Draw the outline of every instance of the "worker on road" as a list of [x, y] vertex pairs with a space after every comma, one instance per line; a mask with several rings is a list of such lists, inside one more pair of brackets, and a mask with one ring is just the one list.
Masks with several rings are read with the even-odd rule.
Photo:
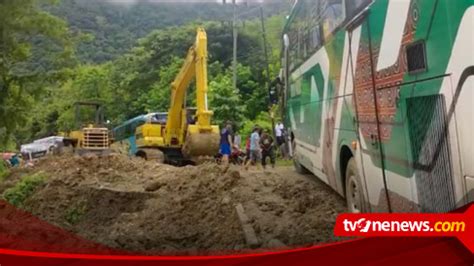
[[228, 167], [229, 165], [229, 156], [230, 156], [232, 152], [232, 148], [231, 147], [233, 146], [232, 141], [232, 132], [233, 132], [232, 128], [232, 124], [231, 122], [227, 122], [225, 127], [224, 128], [221, 132], [220, 137], [220, 151], [219, 151], [222, 156], [222, 163], [224, 167]]
[[275, 168], [275, 162], [274, 141], [269, 130], [265, 130], [265, 131], [262, 135], [260, 140], [260, 144], [262, 151], [262, 162], [263, 169], [266, 169], [266, 161], [267, 157], [270, 157], [270, 160], [272, 168]]
[[275, 126], [275, 131], [276, 139], [278, 146], [281, 146], [283, 143], [284, 142], [283, 135], [284, 126], [280, 120]]
[[287, 143], [287, 139], [286, 130], [284, 126], [280, 120], [275, 126], [275, 131], [277, 146], [280, 152], [282, 158], [286, 160], [287, 158], [288, 160]]
[[260, 168], [261, 166], [259, 162], [260, 162], [261, 158], [260, 139], [260, 135], [261, 131], [259, 127], [255, 126], [252, 133], [250, 137], [250, 160], [246, 163], [245, 168], [247, 171], [250, 164], [254, 164], [258, 167]]

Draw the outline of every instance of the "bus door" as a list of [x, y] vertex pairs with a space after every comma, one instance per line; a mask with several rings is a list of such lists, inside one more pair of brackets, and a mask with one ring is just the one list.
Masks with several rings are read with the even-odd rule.
[[380, 117], [376, 94], [373, 47], [371, 30], [369, 20], [370, 16], [368, 12], [362, 14], [349, 25], [348, 29], [352, 47], [358, 43], [357, 55], [350, 55], [350, 66], [352, 67], [354, 91], [354, 101], [356, 114], [356, 123], [358, 126], [359, 140], [361, 152], [361, 162], [362, 172], [365, 177], [365, 184], [361, 184], [366, 187], [367, 194], [370, 210], [374, 212], [387, 212], [391, 210], [384, 168], [384, 154], [382, 142], [382, 128], [380, 122]]

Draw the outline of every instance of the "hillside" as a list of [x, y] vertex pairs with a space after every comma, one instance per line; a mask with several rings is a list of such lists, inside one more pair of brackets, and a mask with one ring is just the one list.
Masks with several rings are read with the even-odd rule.
[[[75, 32], [87, 33], [92, 40], [81, 43], [78, 47], [78, 57], [83, 62], [102, 63], [114, 59], [128, 51], [136, 44], [137, 39], [144, 37], [154, 30], [172, 26], [178, 26], [197, 21], [217, 21], [229, 24], [232, 17], [232, 5], [225, 5], [214, 3], [169, 3], [158, 3], [151, 1], [143, 1], [133, 4], [126, 4], [119, 2], [81, 0], [63, 0], [59, 5], [46, 7], [47, 10], [68, 22], [71, 30]], [[289, 5], [286, 0], [273, 0], [264, 2], [265, 17], [289, 11]], [[251, 19], [259, 16], [258, 5], [251, 3], [247, 5], [239, 5], [238, 10], [243, 20]]]
[[[0, 73], [8, 83], [0, 93], [7, 96], [0, 99], [0, 103], [6, 107], [0, 110], [0, 147], [12, 149], [32, 140], [70, 130], [75, 127], [73, 105], [75, 101], [96, 99], [104, 103], [106, 117], [114, 127], [133, 117], [152, 111], [168, 110], [170, 86], [180, 67], [187, 50], [194, 41], [197, 26], [204, 26], [208, 34], [209, 64], [209, 102], [215, 112], [213, 121], [219, 125], [228, 120], [234, 121], [237, 127], [248, 133], [254, 124], [268, 125], [268, 87], [267, 64], [264, 54], [259, 4], [239, 5], [239, 22], [237, 88], [232, 88], [232, 67], [233, 43], [231, 19], [233, 6], [214, 3], [165, 3], [143, 2], [132, 5], [119, 4], [102, 1], [76, 0], [63, 0], [57, 5], [45, 5], [43, 0], [29, 0], [25, 2], [0, 3], [0, 7], [16, 11], [1, 19], [8, 26], [17, 17], [23, 18], [24, 29], [9, 27], [1, 39], [8, 46], [0, 53], [12, 63], [0, 65]], [[279, 72], [279, 54], [281, 50], [281, 32], [289, 6], [285, 0], [263, 3], [269, 59], [270, 78], [274, 78]], [[188, 94], [188, 104], [193, 105], [193, 85]]]

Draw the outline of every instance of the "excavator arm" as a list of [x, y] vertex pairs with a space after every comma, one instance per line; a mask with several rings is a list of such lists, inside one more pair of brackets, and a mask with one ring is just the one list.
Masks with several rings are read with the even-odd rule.
[[[198, 28], [197, 33], [196, 42], [189, 50], [186, 58], [180, 71], [172, 84], [171, 100], [164, 139], [167, 147], [181, 148], [183, 155], [187, 157], [202, 156], [212, 156], [216, 154], [218, 150], [219, 136], [219, 127], [211, 125], [211, 120], [213, 112], [208, 109], [207, 96], [208, 84], [207, 75], [207, 37], [204, 28]], [[194, 77], [196, 81], [196, 103], [197, 107], [195, 124], [188, 124], [187, 114], [187, 110], [185, 105], [186, 101], [187, 90]]]
[[183, 110], [185, 107], [186, 92], [195, 74], [195, 67], [194, 63], [195, 59], [195, 50], [194, 46], [189, 49], [187, 56], [181, 69], [171, 86], [171, 100], [166, 127], [165, 143], [172, 145], [178, 145], [184, 142], [183, 117]]

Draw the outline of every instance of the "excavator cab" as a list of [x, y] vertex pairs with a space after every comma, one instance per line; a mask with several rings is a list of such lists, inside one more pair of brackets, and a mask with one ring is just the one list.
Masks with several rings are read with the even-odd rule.
[[75, 115], [75, 126], [76, 130], [72, 131], [64, 137], [64, 142], [65, 146], [72, 145], [78, 154], [93, 153], [100, 155], [104, 155], [110, 153], [110, 146], [109, 131], [104, 122], [103, 108], [102, 103], [94, 101], [83, 101], [74, 103]]
[[[82, 101], [74, 103], [75, 115], [75, 128], [88, 127], [105, 127], [104, 119], [104, 115], [102, 103], [95, 101]], [[84, 111], [90, 111], [84, 115]]]

